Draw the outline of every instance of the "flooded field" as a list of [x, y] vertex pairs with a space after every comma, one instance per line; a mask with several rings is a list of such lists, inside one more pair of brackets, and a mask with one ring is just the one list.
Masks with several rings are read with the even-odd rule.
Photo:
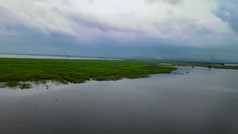
[[50, 134], [54, 133], [61, 134], [72, 134], [76, 133], [89, 134], [159, 134], [172, 134], [176, 133], [189, 134], [234, 134], [238, 133], [238, 85], [237, 81], [238, 75], [238, 70], [231, 70], [183, 67], [172, 74], [165, 74], [153, 75], [149, 78], [133, 79], [125, 79], [117, 81], [89, 81], [83, 84], [75, 84], [52, 86], [48, 89], [44, 87], [36, 87], [32, 89], [24, 89], [26, 90], [4, 88], [0, 89], [0, 134]]

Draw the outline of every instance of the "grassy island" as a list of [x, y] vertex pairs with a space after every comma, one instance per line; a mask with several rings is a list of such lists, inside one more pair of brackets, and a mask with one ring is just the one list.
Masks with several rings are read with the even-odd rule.
[[51, 59], [16, 59], [0, 58], [0, 87], [11, 87], [30, 88], [30, 84], [25, 82], [45, 82], [48, 80], [50, 80], [62, 83], [82, 83], [90, 79], [102, 81], [103, 80], [118, 80], [124, 78], [131, 78], [129, 79], [147, 77], [151, 74], [170, 73], [177, 68], [174, 67], [160, 66], [157, 61], [121, 60], [73, 60]]

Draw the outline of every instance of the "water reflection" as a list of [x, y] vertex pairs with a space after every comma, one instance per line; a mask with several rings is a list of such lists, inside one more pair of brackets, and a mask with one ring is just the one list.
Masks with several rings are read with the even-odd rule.
[[105, 133], [118, 134], [130, 134], [134, 133], [139, 134], [156, 134], [160, 133], [165, 134], [181, 133], [186, 134], [196, 133], [203, 134], [209, 133], [210, 134], [234, 134], [238, 133], [237, 125], [238, 123], [238, 85], [236, 81], [238, 75], [238, 71], [234, 70], [221, 70], [201, 68], [180, 68], [181, 75], [175, 74], [170, 74], [154, 75], [150, 78], [130, 80], [126, 79], [118, 81], [104, 81], [100, 82], [94, 81], [90, 81], [83, 84], [73, 84], [57, 86], [53, 86], [49, 89], [38, 89], [18, 90], [0, 89], [0, 134], [17, 134], [21, 133], [28, 134], [50, 134], [54, 133], [61, 134], [72, 133], [95, 134]]

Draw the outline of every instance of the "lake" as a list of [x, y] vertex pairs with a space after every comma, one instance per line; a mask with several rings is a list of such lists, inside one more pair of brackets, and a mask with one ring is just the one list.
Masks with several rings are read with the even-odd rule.
[[42, 87], [24, 90], [8, 89], [9, 88], [0, 89], [0, 134], [75, 134], [79, 133], [86, 134], [181, 134], [238, 134], [238, 128], [238, 70], [231, 70], [199, 68], [182, 67], [173, 74], [163, 74], [153, 75], [149, 78], [137, 79], [125, 79], [117, 81], [89, 81], [83, 84], [71, 84], [67, 85], [53, 86], [48, 89]]

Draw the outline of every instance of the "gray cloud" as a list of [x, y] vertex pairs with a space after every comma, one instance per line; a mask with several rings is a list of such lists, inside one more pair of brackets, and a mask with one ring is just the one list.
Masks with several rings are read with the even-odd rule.
[[166, 2], [172, 4], [179, 4], [183, 2], [183, 0], [145, 0], [146, 3], [150, 3], [161, 2]]
[[[133, 56], [170, 57], [174, 57], [178, 56], [183, 57], [191, 57], [197, 51], [197, 57], [204, 55], [208, 57], [221, 55], [222, 56], [230, 55], [226, 57], [238, 59], [236, 51], [231, 53], [225, 48], [223, 53], [223, 47], [232, 50], [238, 50], [237, 41], [237, 33], [231, 30], [238, 31], [236, 6], [238, 1], [232, 0], [222, 1], [216, 11], [212, 12], [218, 1], [198, 0], [139, 0], [136, 3], [132, 0], [114, 0], [110, 1], [106, 0], [34, 0], [16, 0], [0, 1], [0, 52], [47, 53], [63, 54], [67, 50], [69, 54], [91, 56], [118, 56], [122, 55]], [[213, 49], [220, 47], [219, 53]], [[213, 51], [214, 54], [208, 54]], [[45, 48], [49, 48], [46, 52]]]
[[237, 9], [238, 5], [238, 1], [236, 0], [224, 0], [220, 1], [218, 9], [214, 12], [216, 16], [217, 16], [223, 20], [224, 21], [228, 22], [230, 26], [233, 30], [233, 31], [238, 32], [238, 13]]

